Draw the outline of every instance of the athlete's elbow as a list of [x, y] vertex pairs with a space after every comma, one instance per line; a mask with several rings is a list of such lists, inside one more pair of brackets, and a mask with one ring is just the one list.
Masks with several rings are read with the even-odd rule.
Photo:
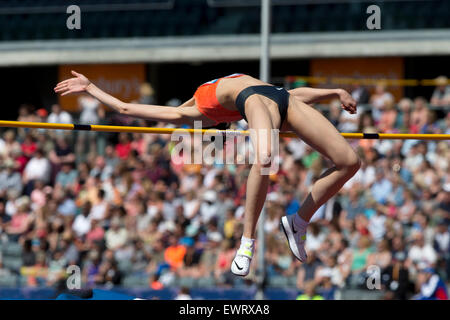
[[130, 109], [128, 104], [126, 103], [120, 102], [117, 106], [117, 110], [119, 114], [125, 115], [129, 115], [130, 113]]
[[175, 110], [174, 114], [173, 112], [171, 119], [172, 117], [171, 122], [178, 125], [184, 124], [188, 122], [187, 116], [181, 112], [180, 112], [177, 110]]

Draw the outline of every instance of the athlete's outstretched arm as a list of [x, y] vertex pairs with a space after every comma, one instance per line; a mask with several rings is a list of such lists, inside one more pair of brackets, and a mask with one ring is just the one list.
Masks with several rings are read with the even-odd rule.
[[304, 87], [294, 89], [290, 90], [289, 89], [289, 93], [301, 99], [305, 104], [310, 104], [318, 102], [329, 99], [333, 99], [335, 98], [340, 99], [343, 108], [351, 113], [356, 113], [356, 107], [357, 103], [350, 94], [346, 91], [342, 89], [324, 89]]
[[[74, 71], [71, 72], [76, 77], [58, 83], [54, 90], [55, 92], [59, 93], [63, 96], [72, 93], [86, 92], [94, 97], [117, 112], [127, 115], [156, 121], [169, 122], [177, 124], [188, 122], [186, 118], [188, 116], [185, 111], [187, 111], [186, 108], [181, 109], [173, 107], [149, 105], [126, 103], [110, 95], [99, 88], [89, 81], [85, 76]], [[191, 98], [185, 105], [191, 105]]]

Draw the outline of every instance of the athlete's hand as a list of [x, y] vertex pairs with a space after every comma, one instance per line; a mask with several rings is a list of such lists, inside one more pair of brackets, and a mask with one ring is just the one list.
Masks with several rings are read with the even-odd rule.
[[61, 97], [62, 96], [72, 93], [77, 93], [86, 91], [87, 87], [91, 83], [88, 78], [85, 77], [85, 76], [74, 71], [71, 71], [72, 75], [76, 76], [75, 77], [58, 83], [54, 90], [57, 93], [61, 93]]
[[356, 114], [357, 107], [357, 103], [355, 99], [346, 91], [342, 89], [340, 89], [339, 92], [339, 100], [340, 98], [342, 108], [352, 114]]

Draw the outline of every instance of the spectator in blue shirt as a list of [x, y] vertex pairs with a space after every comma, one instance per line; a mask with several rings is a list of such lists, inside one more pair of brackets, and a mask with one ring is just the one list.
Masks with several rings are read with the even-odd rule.
[[387, 198], [391, 195], [392, 191], [392, 183], [386, 178], [382, 169], [377, 169], [376, 174], [376, 180], [372, 186], [371, 189], [372, 194], [374, 198], [377, 202], [382, 204], [386, 204]]

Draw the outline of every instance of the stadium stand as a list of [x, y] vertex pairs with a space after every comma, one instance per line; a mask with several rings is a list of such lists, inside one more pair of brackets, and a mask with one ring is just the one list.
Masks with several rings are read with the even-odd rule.
[[[60, 27], [65, 24], [68, 15], [58, 1], [49, 0], [37, 1], [22, 1], [9, 0], [0, 2], [0, 41], [49, 39], [149, 37], [224, 34], [257, 34], [260, 30], [260, 13], [254, 6], [224, 7], [209, 7], [206, 0], [175, 0], [171, 11], [163, 9], [147, 10], [126, 9], [127, 1], [114, 1], [118, 5], [124, 5], [124, 10], [112, 10], [107, 8], [104, 1], [78, 1], [82, 11], [82, 26], [83, 32], [75, 33]], [[290, 33], [326, 31], [355, 31], [364, 26], [367, 16], [364, 10], [368, 3], [360, 2], [351, 2], [347, 3], [323, 3], [315, 4], [274, 6], [272, 28], [274, 33]], [[435, 1], [404, 1], [400, 3], [395, 1], [375, 2], [382, 10], [382, 24], [384, 30], [429, 29], [450, 28], [450, 2], [442, 0]], [[48, 13], [23, 13], [14, 10], [26, 6], [36, 8], [43, 12], [49, 11], [44, 8], [60, 8], [60, 12]], [[168, 1], [160, 0], [140, 0], [139, 3], [163, 3]], [[83, 6], [97, 5], [96, 9], [87, 9], [83, 12]], [[340, 18], [346, 16], [345, 22]]]

